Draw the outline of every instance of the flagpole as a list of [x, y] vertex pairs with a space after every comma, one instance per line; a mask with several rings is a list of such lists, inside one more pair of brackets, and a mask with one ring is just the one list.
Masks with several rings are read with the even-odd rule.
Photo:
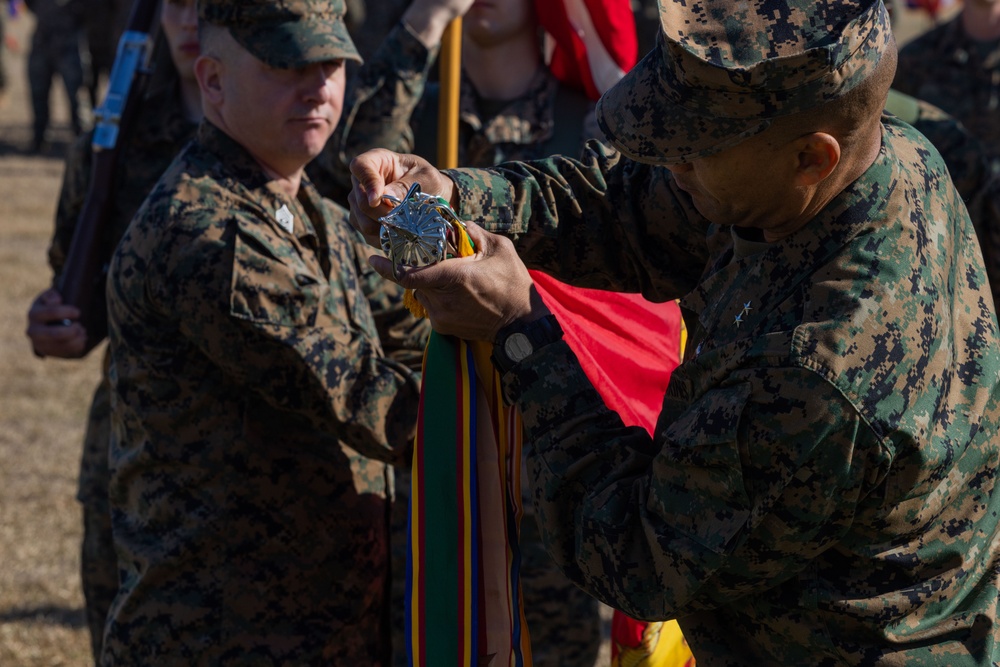
[[437, 166], [442, 169], [458, 167], [459, 94], [460, 90], [462, 21], [459, 16], [449, 24], [443, 36], [439, 64], [440, 92], [438, 122]]

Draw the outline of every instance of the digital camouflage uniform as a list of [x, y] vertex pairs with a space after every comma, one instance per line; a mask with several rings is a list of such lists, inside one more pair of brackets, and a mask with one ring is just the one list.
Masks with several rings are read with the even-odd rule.
[[[458, 163], [472, 167], [490, 166], [508, 160], [528, 160], [560, 153], [579, 154], [587, 136], [594, 136], [593, 104], [581, 93], [563, 85], [543, 66], [521, 98], [503, 102], [490, 102], [479, 97], [467, 76], [461, 80]], [[384, 147], [400, 152], [414, 152], [430, 159], [435, 159], [439, 87], [434, 82], [425, 89], [427, 67], [434, 54], [417, 40], [402, 22], [384, 40], [382, 48], [368, 64], [358, 82], [358, 103], [350, 112], [351, 123], [343, 124], [334, 143], [346, 155], [355, 155], [373, 147]], [[524, 610], [532, 641], [532, 662], [535, 667], [592, 667], [601, 644], [601, 623], [597, 601], [568, 580], [544, 550], [531, 509], [531, 500], [525, 485], [525, 519], [521, 524], [521, 578]], [[404, 572], [409, 473], [397, 474], [397, 502], [394, 508], [395, 571]], [[385, 87], [389, 72], [410, 71], [407, 82], [411, 103], [401, 103], [402, 94], [393, 96], [393, 107], [385, 105], [390, 96], [378, 93]], [[395, 636], [397, 664], [405, 665], [405, 654], [401, 651], [403, 636]], [[398, 616], [394, 626], [402, 628], [402, 588], [396, 591]], [[343, 157], [333, 159], [338, 166], [347, 163]]]
[[[609, 604], [641, 619], [677, 618], [700, 665], [991, 665], [1000, 660], [998, 606], [1000, 488], [996, 489], [1000, 416], [1000, 342], [985, 270], [969, 218], [937, 151], [909, 126], [885, 115], [880, 152], [868, 169], [804, 226], [772, 244], [754, 242], [704, 219], [664, 166], [638, 163], [596, 143], [581, 162], [561, 158], [484, 170], [454, 170], [459, 216], [512, 235], [524, 262], [580, 286], [637, 291], [654, 301], [680, 297], [690, 337], [685, 360], [673, 373], [653, 439], [642, 428], [627, 428], [605, 406], [563, 340], [541, 347], [503, 377], [504, 390], [523, 414], [536, 510], [548, 549], [575, 581]], [[888, 43], [888, 18], [878, 3], [862, 2], [855, 20], [843, 21], [846, 3], [770, 2], [755, 15], [740, 15], [733, 3], [684, 4], [664, 1], [665, 26], [682, 26], [692, 32], [661, 41], [663, 52], [643, 61], [598, 103], [601, 122], [616, 145], [664, 164], [708, 154], [743, 131], [760, 131], [770, 113], [791, 112], [821, 103], [867, 75]], [[729, 113], [712, 127], [669, 122], [696, 122], [703, 104]], [[728, 8], [725, 34], [702, 13]]]
[[57, 74], [62, 81], [68, 100], [71, 126], [74, 133], [78, 135], [85, 130], [90, 117], [90, 107], [79, 95], [85, 83], [85, 72], [81, 54], [85, 8], [84, 0], [26, 0], [25, 4], [35, 16], [36, 22], [28, 58], [28, 75], [33, 114], [33, 140], [36, 150], [43, 145], [50, 120], [50, 110], [49, 99], [52, 81]]
[[[385, 664], [389, 648], [384, 616], [388, 563], [387, 466], [412, 438], [419, 390], [417, 375], [383, 355], [371, 309], [362, 293], [355, 239], [344, 211], [323, 200], [305, 178], [295, 199], [282, 194], [245, 150], [208, 122], [203, 123], [194, 142], [182, 151], [138, 213], [113, 258], [109, 288], [114, 426], [110, 455], [112, 516], [124, 579], [108, 620], [103, 658], [106, 665], [166, 665]], [[293, 215], [292, 232], [277, 221], [283, 206]]]
[[978, 237], [995, 304], [1000, 303], [1000, 173], [992, 170], [990, 152], [983, 142], [973, 135], [956, 119], [937, 107], [892, 89], [886, 108], [920, 131], [941, 153], [957, 190], [965, 203]]
[[966, 128], [987, 145], [993, 155], [994, 169], [1000, 172], [1000, 38], [986, 43], [973, 40], [966, 35], [959, 16], [932, 29], [905, 45], [900, 52], [893, 88], [939, 107], [961, 121]]
[[[83, 504], [84, 532], [81, 556], [81, 570], [87, 617], [95, 659], [99, 657], [105, 619], [118, 587], [118, 571], [112, 536], [108, 499], [108, 446], [110, 434], [110, 410], [106, 355], [103, 376], [95, 391], [89, 414], [82, 455], [77, 498]], [[175, 74], [150, 90], [124, 147], [112, 188], [111, 205], [106, 235], [100, 243], [109, 258], [135, 212], [182, 146], [194, 135], [196, 125], [184, 118]], [[54, 287], [58, 282], [91, 181], [92, 133], [87, 133], [72, 144], [67, 158], [62, 188], [56, 214], [55, 231], [49, 250], [49, 261], [54, 273]]]
[[345, 0], [346, 8], [345, 22], [360, 55], [366, 61], [376, 52], [389, 32], [398, 21], [410, 3], [410, 0]]

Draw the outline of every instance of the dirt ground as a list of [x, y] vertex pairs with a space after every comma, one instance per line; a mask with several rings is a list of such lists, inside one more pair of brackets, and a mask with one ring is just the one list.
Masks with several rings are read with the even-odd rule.
[[[50, 148], [45, 155], [30, 155], [30, 114], [25, 78], [25, 58], [31, 26], [30, 15], [8, 22], [8, 30], [20, 49], [6, 54], [10, 85], [0, 106], [0, 426], [0, 667], [80, 666], [88, 664], [90, 653], [79, 580], [80, 508], [75, 500], [76, 478], [87, 405], [99, 374], [100, 348], [83, 361], [36, 360], [24, 335], [25, 313], [32, 298], [49, 284], [50, 276], [45, 259], [62, 173], [62, 155], [70, 138], [63, 90], [53, 89], [54, 117]], [[897, 33], [901, 43], [928, 26], [924, 17], [908, 16]], [[607, 646], [598, 664], [608, 664]]]
[[15, 667], [45, 667], [88, 664], [90, 653], [78, 573], [81, 514], [74, 495], [86, 410], [99, 373], [99, 353], [81, 362], [35, 359], [24, 335], [26, 307], [51, 279], [45, 260], [62, 173], [62, 154], [70, 137], [64, 91], [53, 90], [54, 122], [50, 151], [40, 156], [26, 154], [31, 138], [29, 104], [25, 79], [25, 51], [29, 41], [31, 17], [23, 16], [8, 23], [8, 30], [21, 50], [6, 54], [10, 84], [0, 108], [0, 390], [0, 628], [0, 665]]

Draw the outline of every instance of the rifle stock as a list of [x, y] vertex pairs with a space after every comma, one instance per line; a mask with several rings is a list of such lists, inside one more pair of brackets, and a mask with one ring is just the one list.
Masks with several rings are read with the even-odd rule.
[[93, 135], [91, 175], [84, 204], [77, 222], [57, 288], [64, 303], [77, 307], [81, 313], [79, 320], [86, 330], [87, 340], [81, 356], [85, 355], [107, 336], [107, 310], [105, 287], [108, 265], [113, 248], [108, 247], [108, 227], [113, 198], [114, 178], [125, 140], [128, 136], [147, 85], [153, 40], [151, 34], [155, 26], [158, 0], [136, 0], [133, 4], [125, 31], [120, 39], [105, 98], [95, 113], [96, 123]]

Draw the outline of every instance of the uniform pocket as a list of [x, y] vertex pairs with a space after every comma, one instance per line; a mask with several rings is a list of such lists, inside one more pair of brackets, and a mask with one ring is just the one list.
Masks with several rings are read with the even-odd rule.
[[668, 391], [663, 413], [674, 413], [659, 436], [665, 438], [665, 444], [654, 463], [653, 487], [650, 494], [651, 509], [668, 520], [674, 528], [715, 553], [726, 553], [734, 548], [748, 523], [751, 512], [751, 504], [745, 488], [742, 460], [738, 438], [740, 422], [750, 394], [749, 385], [736, 386], [709, 390], [691, 403], [686, 403], [685, 397], [672, 397]]
[[286, 327], [312, 327], [316, 325], [317, 317], [329, 294], [329, 285], [315, 276], [312, 270], [293, 252], [282, 253], [265, 239], [240, 228], [235, 237], [230, 302], [230, 311], [233, 316], [243, 319]]

